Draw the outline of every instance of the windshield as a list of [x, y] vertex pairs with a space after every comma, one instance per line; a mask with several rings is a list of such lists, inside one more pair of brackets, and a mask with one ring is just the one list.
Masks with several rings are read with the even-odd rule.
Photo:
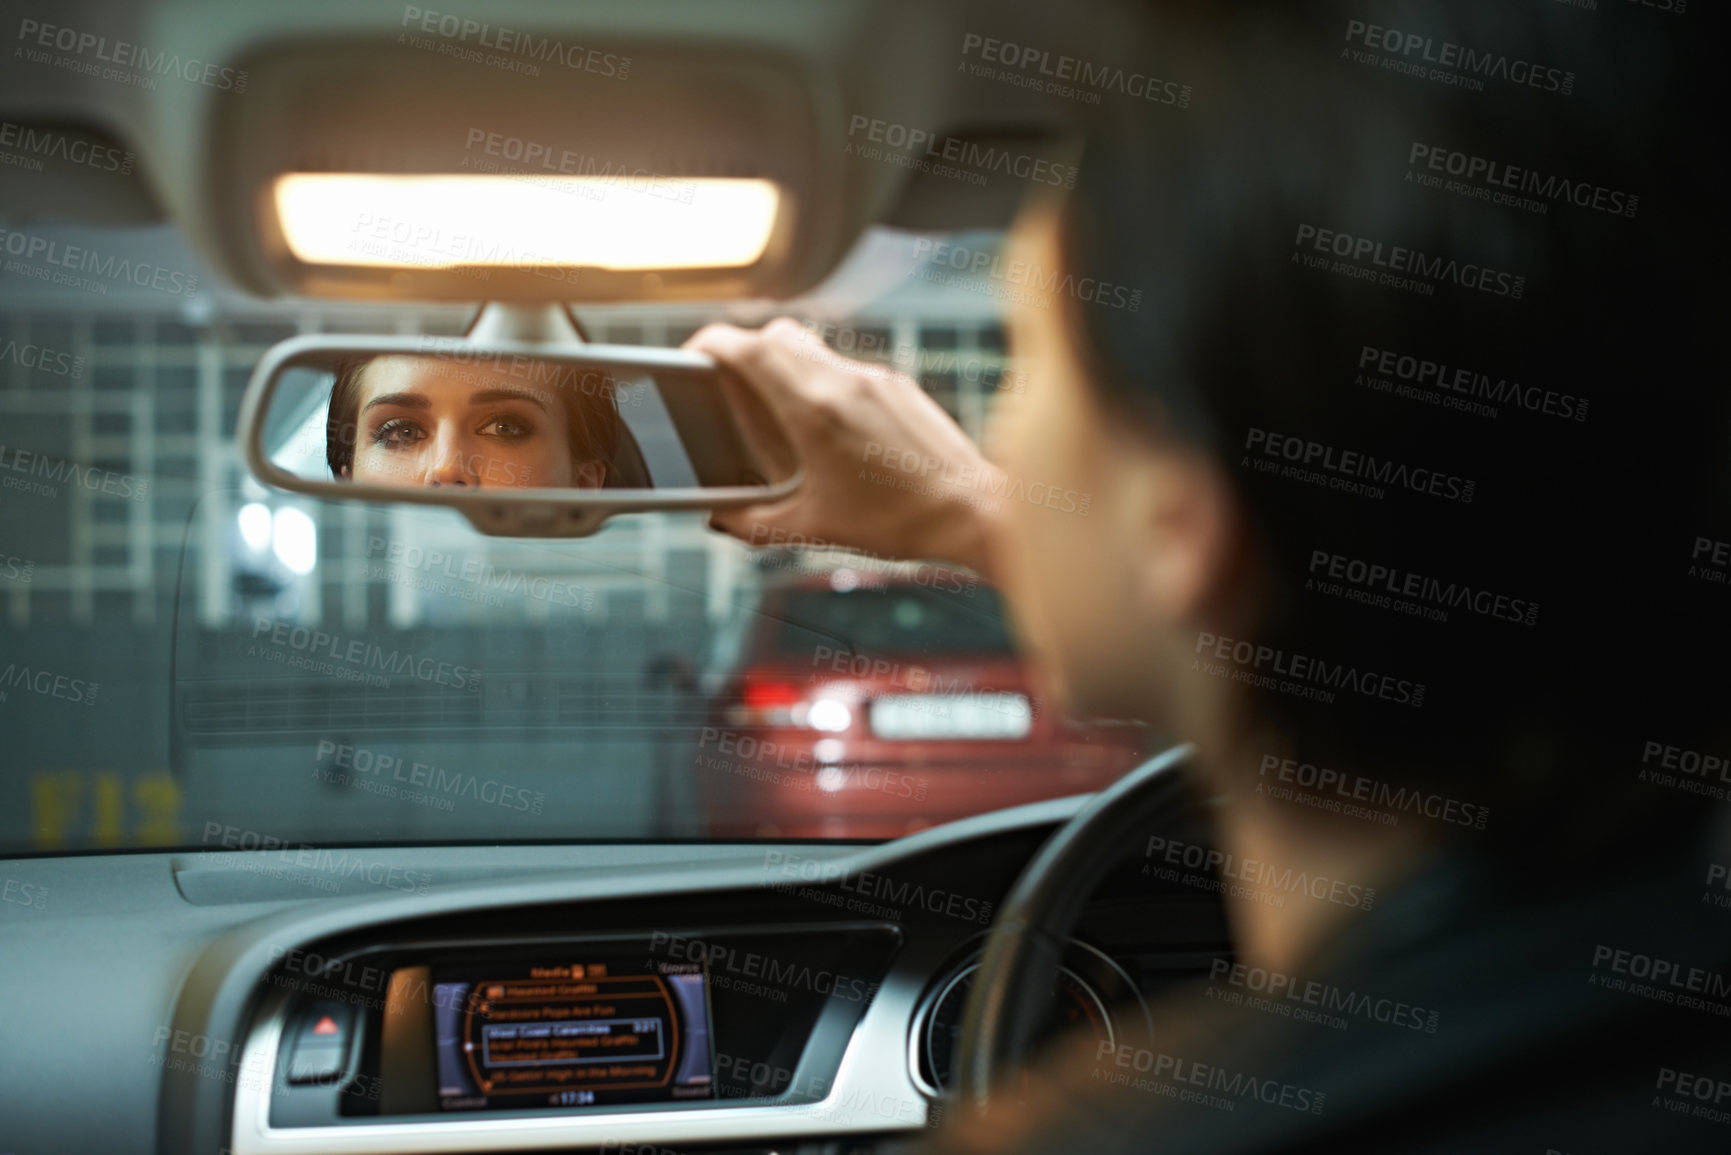
[[786, 654], [802, 654], [812, 643], [812, 634], [830, 633], [857, 652], [919, 656], [940, 654], [1011, 655], [1015, 652], [995, 592], [989, 590], [954, 592], [910, 586], [871, 589], [852, 586], [850, 572], [842, 569], [841, 589], [795, 590], [771, 602], [770, 611], [776, 626], [776, 648]]
[[[749, 546], [709, 530], [705, 514], [621, 516], [591, 538], [552, 542], [487, 538], [450, 512], [318, 501], [265, 489], [248, 476], [234, 442], [238, 406], [251, 370], [273, 342], [310, 332], [460, 335], [477, 307], [251, 300], [220, 285], [169, 228], [43, 229], [44, 242], [0, 273], [0, 484], [0, 734], [0, 850], [6, 853], [170, 846], [234, 849], [305, 843], [753, 837], [881, 838], [1001, 806], [1100, 787], [1141, 760], [1149, 743], [1140, 731], [1052, 717], [1021, 666], [996, 593], [971, 573], [868, 559], [796, 540]], [[785, 312], [805, 320], [838, 353], [904, 368], [976, 438], [997, 395], [1012, 388], [997, 298], [953, 277], [923, 277], [911, 236], [877, 229], [807, 303], [604, 307], [578, 310], [589, 340], [674, 347], [711, 319], [751, 323]], [[53, 244], [83, 246], [152, 276], [64, 277], [45, 256]]]

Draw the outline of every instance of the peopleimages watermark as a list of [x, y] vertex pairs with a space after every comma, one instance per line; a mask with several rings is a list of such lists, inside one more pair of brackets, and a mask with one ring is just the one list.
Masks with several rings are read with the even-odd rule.
[[[1003, 717], [1001, 737], [1025, 734], [1042, 709], [1038, 700], [1018, 691], [1007, 691], [957, 675], [944, 676], [921, 664], [861, 653], [851, 649], [820, 644], [813, 648], [812, 664], [825, 679], [839, 676], [869, 683], [870, 692], [878, 697], [880, 711], [886, 699], [885, 690], [900, 691], [896, 698], [897, 710], [950, 718], [960, 709], [972, 714], [997, 715]], [[881, 725], [881, 716], [873, 725]]]
[[33, 883], [6, 877], [0, 887], [0, 901], [39, 910], [46, 907], [49, 893], [48, 888], [38, 883]]
[[[714, 1065], [720, 1098], [730, 1105], [745, 1105], [760, 1101], [780, 1103], [783, 1109], [810, 1118], [874, 1116], [885, 1121], [885, 1129], [920, 1125], [921, 1121], [933, 1122], [942, 1109], [942, 1102], [929, 1105], [923, 1096], [905, 1097], [886, 1092], [880, 1096], [867, 1087], [840, 1088], [833, 1077], [814, 1074], [802, 1068], [796, 1071], [755, 1056], [734, 1055], [717, 1049]], [[598, 1150], [615, 1155], [692, 1155], [688, 1152], [652, 1145], [605, 1140]]]
[[[886, 558], [813, 535], [757, 523], [753, 527], [748, 544], [758, 548], [787, 550], [795, 561], [779, 561], [771, 557], [759, 557], [759, 563], [819, 574], [833, 574], [838, 566], [885, 576], [935, 590], [971, 596], [981, 583], [979, 577], [971, 572], [937, 563]], [[808, 551], [833, 551], [842, 557], [808, 557]]]
[[1410, 814], [1477, 830], [1486, 829], [1490, 808], [1407, 786], [1395, 786], [1383, 781], [1266, 752], [1260, 759], [1256, 794], [1391, 826], [1397, 825], [1402, 814]]
[[[765, 1060], [758, 1056], [734, 1055], [718, 1049], [715, 1053], [715, 1072], [723, 1093], [721, 1097], [735, 1101], [741, 1098], [811, 1096], [822, 1099], [832, 1087], [832, 1081], [804, 1070], [798, 1071]], [[734, 1089], [729, 1084], [745, 1087], [749, 1093], [745, 1096], [729, 1095], [725, 1092]]]
[[1593, 949], [1590, 985], [1680, 1007], [1731, 1018], [1731, 976], [1608, 944], [1596, 944]]
[[51, 375], [68, 377], [73, 380], [80, 379], [84, 366], [84, 359], [73, 354], [30, 343], [7, 339], [0, 347], [0, 362], [9, 362], [24, 368]]
[[[252, 852], [237, 868], [258, 873], [271, 874], [273, 859], [277, 871], [273, 876], [301, 882], [332, 892], [338, 889], [343, 880], [356, 877], [372, 885], [410, 893], [425, 894], [434, 878], [431, 872], [404, 868], [356, 853], [292, 842], [256, 831], [208, 820], [204, 826], [201, 841], [206, 844], [214, 842], [228, 850]], [[250, 861], [253, 854], [268, 855], [257, 861]]]
[[479, 692], [481, 670], [384, 646], [361, 638], [346, 638], [326, 631], [255, 616], [252, 639], [245, 655], [383, 688], [390, 684], [384, 673], [403, 675], [458, 690]]
[[798, 989], [847, 1001], [862, 1002], [869, 1000], [877, 989], [877, 983], [800, 962], [781, 959], [763, 953], [682, 934], [655, 931], [651, 933], [650, 954], [664, 954], [670, 958], [702, 964], [712, 983], [718, 978], [760, 980], [782, 995], [780, 1001], [785, 1001], [787, 992]]
[[453, 231], [445, 227], [450, 222], [363, 211], [356, 213], [346, 247], [352, 251], [405, 265], [458, 271], [484, 279], [491, 277], [491, 266], [507, 266], [509, 272], [531, 274], [556, 283], [578, 282], [583, 269], [551, 259], [544, 253], [504, 243], [497, 238], [473, 231]]
[[[601, 200], [614, 188], [688, 205], [694, 201], [698, 185], [695, 180], [674, 178], [642, 167], [633, 167], [543, 142], [473, 126], [467, 130], [464, 147], [465, 154], [480, 153], [481, 160], [466, 154], [459, 167], [475, 171], [522, 177], [529, 183], [593, 200]], [[574, 176], [592, 178], [580, 183], [562, 182], [552, 178]]]
[[[1143, 864], [1143, 875], [1243, 897], [1281, 908], [1288, 896], [1297, 895], [1365, 911], [1373, 909], [1376, 889], [1343, 880], [1237, 855], [1222, 850], [1154, 835], [1148, 838], [1144, 855], [1152, 861]], [[1218, 881], [1207, 877], [1210, 872], [1218, 877]]]
[[1731, 1124], [1731, 1110], [1724, 1106], [1731, 1097], [1731, 1080], [1717, 1076], [1697, 1074], [1662, 1065], [1657, 1070], [1654, 1107], [1669, 1112], [1720, 1124]]
[[[867, 913], [900, 921], [901, 911], [876, 904], [881, 901], [982, 925], [990, 924], [995, 903], [941, 888], [869, 871], [851, 873], [833, 861], [773, 849], [765, 854], [764, 872], [781, 878], [767, 878], [760, 884], [767, 889], [801, 894], [856, 913]], [[817, 884], [846, 894], [819, 892], [801, 884]]]
[[[432, 269], [474, 280], [491, 280], [493, 270], [485, 266], [485, 258], [472, 259], [479, 241], [469, 233], [455, 233], [446, 240], [442, 231], [429, 226], [415, 226], [401, 219], [383, 218], [375, 221], [371, 214], [358, 214], [343, 247], [347, 252], [406, 267]], [[512, 248], [501, 251], [507, 263], [525, 255]], [[418, 243], [412, 244], [402, 237], [414, 236]]]
[[19, 276], [106, 296], [110, 282], [122, 282], [176, 296], [189, 297], [197, 292], [199, 283], [197, 274], [118, 256], [91, 248], [12, 229], [0, 228], [0, 253], [12, 259], [5, 261], [4, 270]]
[[799, 323], [806, 332], [819, 340], [795, 345], [794, 352], [804, 360], [851, 370], [880, 374], [888, 367], [911, 375], [918, 367], [920, 348], [917, 342], [909, 340], [895, 341], [887, 328], [859, 327], [812, 319], [800, 319]]
[[[421, 458], [411, 454], [398, 455], [394, 453], [382, 459], [376, 457], [368, 461], [369, 483], [378, 484], [378, 477], [408, 478], [416, 486], [424, 484], [430, 470], [451, 468], [473, 480], [471, 484], [487, 487], [529, 487], [535, 485], [534, 466], [524, 463], [500, 458], [487, 453], [452, 454], [447, 457]], [[307, 439], [327, 445], [331, 442], [329, 437], [320, 437], [317, 431], [307, 430]], [[340, 442], [350, 442], [353, 438], [352, 427], [334, 439]]]
[[1112, 93], [1161, 105], [1188, 108], [1192, 97], [1192, 86], [1160, 78], [1150, 73], [1096, 62], [971, 32], [964, 34], [961, 53], [963, 58], [962, 70], [975, 78], [994, 79], [1007, 84], [1089, 104], [1100, 104], [1104, 93]]
[[423, 335], [418, 339], [416, 355], [428, 363], [422, 370], [435, 377], [446, 376], [473, 381], [501, 379], [547, 389], [561, 395], [573, 394], [588, 397], [612, 396], [621, 407], [639, 403], [647, 394], [647, 389], [636, 389], [628, 382], [622, 384], [609, 368], [588, 363], [574, 363], [551, 357], [480, 349], [453, 342], [452, 338]]
[[340, 992], [343, 999], [355, 994], [384, 995], [393, 974], [393, 969], [360, 964], [352, 959], [324, 955], [299, 947], [287, 948], [274, 942], [270, 948], [269, 966], [291, 974], [296, 974], [330, 985], [330, 989]]
[[290, 948], [273, 942], [269, 951], [270, 981], [280, 988], [291, 989], [302, 995], [397, 1014], [424, 1006], [460, 1006], [463, 998], [460, 987], [443, 987], [430, 980], [425, 969], [403, 970], [369, 965], [348, 957], [321, 954], [298, 946]]
[[1464, 503], [1472, 503], [1476, 488], [1475, 480], [1425, 467], [1417, 467], [1357, 450], [1344, 449], [1292, 434], [1252, 427], [1247, 432], [1241, 464], [1261, 472], [1381, 501], [1388, 487]]
[[0, 704], [9, 701], [12, 692], [18, 690], [74, 704], [95, 706], [100, 684], [46, 669], [36, 668], [13, 662], [0, 671]]
[[1632, 219], [1638, 210], [1640, 196], [1592, 183], [1540, 172], [1440, 146], [1414, 141], [1409, 151], [1406, 182], [1540, 214], [1548, 213], [1552, 203], [1559, 202]]
[[[1676, 16], [1683, 16], [1687, 11], [1689, 0], [1626, 0], [1625, 8], [1632, 6]], [[1598, 6], [1594, 1], [1593, 7]]]
[[1731, 757], [1701, 751], [1650, 739], [1644, 742], [1638, 780], [1723, 801], [1731, 797]]
[[149, 479], [135, 477], [92, 465], [82, 465], [66, 459], [52, 457], [36, 452], [0, 444], [0, 488], [51, 498], [59, 495], [59, 484], [69, 482], [93, 493], [136, 501], [144, 501], [149, 492]]
[[0, 581], [24, 585], [29, 585], [33, 577], [36, 565], [34, 560], [23, 558], [0, 550]]
[[[247, 1059], [242, 1047], [227, 1040], [178, 1028], [159, 1026], [155, 1033], [151, 1063], [164, 1069], [231, 1084], [242, 1090], [253, 1091], [266, 1087], [271, 1077], [263, 1052], [256, 1051]], [[383, 1083], [378, 1075], [337, 1070], [294, 1080], [297, 1087], [341, 1087], [345, 1096], [363, 1097], [375, 1101], [381, 1098]], [[277, 1068], [277, 1087], [283, 1088], [288, 1068], [285, 1063]], [[220, 1155], [228, 1155], [229, 1147], [220, 1148]]]
[[1538, 625], [1539, 603], [1463, 583], [1445, 582], [1437, 578], [1320, 549], [1312, 549], [1304, 589], [1433, 621], [1448, 622], [1451, 609], [1483, 617], [1529, 626]]
[[449, 770], [436, 765], [321, 738], [315, 749], [315, 774], [324, 780], [451, 811], [455, 800], [465, 798], [506, 809], [540, 815], [545, 802], [545, 792], [528, 790], [489, 778], [483, 781], [475, 774]]
[[1135, 312], [1139, 310], [1143, 291], [1092, 277], [1043, 267], [1022, 259], [1008, 259], [995, 247], [974, 247], [922, 236], [911, 245], [910, 258], [920, 266], [915, 275], [929, 282], [977, 292], [1002, 300], [1047, 309], [1052, 295], [1070, 296], [1080, 301]]
[[1256, 1102], [1304, 1113], [1321, 1114], [1326, 1096], [1319, 1091], [1169, 1054], [1102, 1039], [1097, 1043], [1093, 1079], [1219, 1110], [1232, 1111], [1242, 1102]]
[[461, 61], [479, 63], [526, 75], [538, 76], [543, 62], [604, 78], [623, 80], [629, 78], [632, 58], [568, 43], [558, 39], [412, 6], [405, 6], [400, 26], [411, 31], [400, 35], [399, 42]]
[[1291, 263], [1431, 297], [1440, 283], [1514, 300], [1523, 298], [1526, 276], [1472, 262], [1467, 262], [1307, 223], [1298, 224]]
[[803, 360], [855, 372], [881, 374], [892, 370], [911, 375], [920, 370], [951, 375], [957, 380], [1000, 392], [1024, 393], [1026, 389], [1025, 375], [1011, 370], [1002, 354], [972, 353], [957, 349], [923, 349], [913, 340], [893, 340], [887, 330], [862, 328], [812, 320], [801, 320], [803, 328], [821, 341], [798, 345], [792, 351]]
[[1712, 584], [1724, 585], [1731, 584], [1731, 542], [1704, 536], [1696, 535], [1691, 550], [1691, 561], [1686, 576]]
[[212, 62], [198, 60], [77, 29], [22, 18], [16, 40], [23, 46], [15, 48], [14, 55], [33, 63], [49, 65], [79, 74], [122, 83], [148, 90], [156, 89], [159, 78], [172, 76], [191, 83], [236, 94], [246, 92], [249, 73]]
[[802, 792], [832, 793], [870, 791], [923, 803], [931, 785], [926, 778], [869, 764], [820, 757], [825, 738], [815, 744], [778, 742], [726, 728], [704, 726], [692, 765], [707, 770], [726, 773]]
[[1731, 868], [1724, 863], [1713, 862], [1708, 864], [1704, 885], [1708, 888], [1702, 895], [1701, 902], [1725, 909], [1731, 908]]
[[898, 167], [983, 186], [992, 174], [1068, 189], [1074, 187], [1078, 173], [1077, 166], [928, 129], [855, 113], [850, 116], [844, 154], [871, 160], [881, 160]]
[[[888, 1092], [878, 1094], [868, 1087], [839, 1085], [833, 1076], [818, 1075], [802, 1068], [797, 1071], [754, 1056], [733, 1055], [717, 1049], [714, 1064], [720, 1098], [735, 1106], [759, 1102], [778, 1103], [784, 1111], [796, 1111], [808, 1119], [842, 1118], [856, 1120], [868, 1116], [883, 1120], [883, 1130], [897, 1130], [925, 1124], [934, 1125], [943, 1117], [944, 1101], [929, 1101], [923, 1096], [903, 1096]], [[598, 1148], [609, 1155], [691, 1155], [690, 1151], [608, 1140]], [[746, 1093], [735, 1095], [736, 1087]]]
[[1192, 672], [1199, 672], [1332, 705], [1336, 690], [1415, 708], [1422, 707], [1426, 688], [1425, 683], [1297, 653], [1249, 641], [1199, 631], [1193, 652]]
[[240, 1068], [243, 1053], [241, 1048], [228, 1040], [167, 1026], [157, 1026], [153, 1042], [152, 1064], [173, 1071], [182, 1072], [235, 1084], [243, 1089], [256, 1089], [265, 1085], [266, 1073], [257, 1061], [243, 1073]]
[[[868, 440], [861, 454], [863, 468], [858, 479], [901, 486], [901, 481], [911, 481], [926, 490], [937, 491], [942, 487], [954, 487], [986, 499], [1021, 501], [1059, 511], [1087, 516], [1091, 508], [1091, 494], [1042, 482], [1029, 482], [972, 460], [957, 467], [952, 460]], [[887, 473], [869, 469], [874, 465], [893, 472]]]
[[1435, 404], [1443, 408], [1494, 419], [1499, 414], [1496, 405], [1511, 405], [1528, 411], [1580, 422], [1587, 420], [1588, 401], [1578, 396], [1536, 386], [1524, 386], [1517, 381], [1413, 355], [1366, 345], [1361, 347], [1355, 384], [1403, 398]]
[[369, 535], [366, 555], [369, 559], [383, 557], [389, 565], [369, 565], [367, 576], [396, 582], [435, 593], [501, 607], [505, 596], [572, 608], [590, 609], [596, 602], [596, 591], [559, 579], [527, 573], [458, 554], [398, 542], [379, 535]]
[[45, 171], [45, 160], [56, 160], [102, 172], [110, 172], [126, 175], [132, 172], [135, 160], [132, 152], [60, 130], [19, 124], [8, 120], [0, 120], [0, 150], [18, 150], [0, 152], [0, 164], [38, 172]]
[[471, 602], [493, 608], [501, 608], [505, 604], [503, 596], [472, 586], [466, 586], [437, 577], [379, 563], [369, 563], [363, 572], [368, 580], [388, 582], [433, 595]]
[[1347, 20], [1341, 57], [1357, 63], [1375, 65], [1398, 73], [1474, 91], [1484, 91], [1487, 79], [1566, 96], [1574, 92], [1575, 72], [1497, 52], [1353, 19]]
[[1426, 1034], [1436, 1034], [1440, 1013], [1388, 997], [1375, 997], [1321, 982], [1217, 957], [1210, 962], [1209, 986], [1203, 990], [1205, 997], [1335, 1029], [1350, 1029], [1350, 1017]]

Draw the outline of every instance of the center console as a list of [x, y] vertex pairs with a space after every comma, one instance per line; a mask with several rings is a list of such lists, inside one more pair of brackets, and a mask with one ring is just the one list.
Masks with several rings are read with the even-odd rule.
[[253, 1057], [254, 1076], [268, 1076], [268, 1128], [286, 1138], [298, 1130], [420, 1123], [459, 1117], [570, 1118], [821, 1101], [902, 937], [891, 924], [860, 922], [671, 931], [529, 940], [501, 938], [382, 942], [326, 956], [312, 951], [288, 951], [270, 982], [278, 990], [263, 1017], [277, 1027], [269, 1058]]

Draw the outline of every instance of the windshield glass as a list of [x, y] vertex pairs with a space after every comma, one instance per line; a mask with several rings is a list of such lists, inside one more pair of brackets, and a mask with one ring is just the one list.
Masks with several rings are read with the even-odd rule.
[[952, 592], [909, 586], [861, 589], [853, 586], [851, 572], [844, 570], [840, 589], [793, 591], [774, 601], [772, 611], [778, 622], [777, 648], [787, 653], [801, 653], [811, 645], [811, 633], [830, 633], [857, 652], [905, 655], [937, 654], [1010, 655], [1015, 652], [995, 593], [989, 590]]
[[[1019, 661], [995, 591], [964, 570], [863, 558], [802, 540], [743, 544], [708, 529], [705, 514], [621, 516], [591, 538], [552, 542], [485, 538], [450, 511], [329, 503], [265, 489], [249, 477], [234, 443], [238, 406], [251, 371], [270, 344], [300, 333], [462, 334], [477, 307], [251, 300], [220, 285], [170, 228], [48, 229], [0, 274], [0, 606], [1, 851], [12, 853], [179, 845], [223, 850], [304, 843], [750, 837], [883, 838], [983, 810], [1100, 787], [1137, 763], [1150, 743], [1141, 731], [1053, 717]], [[808, 301], [771, 304], [612, 306], [578, 310], [589, 340], [674, 347], [712, 319], [754, 324], [784, 312], [803, 320], [838, 353], [905, 369], [976, 438], [998, 393], [1013, 389], [995, 286], [922, 273], [929, 242], [877, 229]], [[47, 255], [57, 243], [113, 256], [106, 268], [155, 269], [151, 276], [63, 277]], [[996, 246], [996, 234], [970, 234], [972, 247]]]

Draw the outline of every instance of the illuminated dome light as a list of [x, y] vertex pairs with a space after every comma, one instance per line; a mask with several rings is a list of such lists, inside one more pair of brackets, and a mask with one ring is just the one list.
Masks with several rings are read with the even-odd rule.
[[830, 574], [830, 584], [832, 589], [841, 592], [847, 592], [856, 589], [860, 584], [860, 576], [852, 569], [837, 569]]
[[824, 698], [812, 703], [807, 712], [806, 724], [815, 729], [828, 732], [839, 732], [848, 729], [852, 722], [851, 712], [845, 704], [834, 699]]
[[237, 520], [241, 536], [247, 547], [254, 552], [263, 552], [269, 547], [272, 531], [272, 516], [269, 507], [261, 503], [253, 502], [243, 506], [238, 512]]
[[[530, 183], [513, 174], [300, 172], [278, 175], [273, 190], [277, 221], [289, 251], [302, 262], [342, 266], [450, 269], [464, 264], [522, 268], [591, 267], [620, 271], [748, 268], [769, 249], [781, 207], [781, 187], [765, 179], [726, 177], [651, 177], [632, 186], [641, 196], [618, 196], [616, 181], [610, 176], [539, 175]], [[461, 229], [471, 243], [434, 245], [408, 229], [387, 244], [356, 246], [357, 230], [378, 220], [421, 224], [434, 238]], [[469, 226], [486, 220], [484, 235], [475, 235]]]
[[825, 738], [813, 743], [813, 755], [815, 760], [821, 763], [831, 763], [841, 761], [846, 745], [839, 739], [831, 738]]
[[311, 518], [303, 510], [287, 507], [275, 511], [272, 539], [273, 551], [280, 562], [297, 575], [308, 575], [315, 568], [317, 559], [317, 529]]
[[829, 765], [821, 768], [818, 772], [815, 779], [818, 789], [824, 792], [833, 793], [839, 791], [846, 783], [846, 773], [839, 766]]

